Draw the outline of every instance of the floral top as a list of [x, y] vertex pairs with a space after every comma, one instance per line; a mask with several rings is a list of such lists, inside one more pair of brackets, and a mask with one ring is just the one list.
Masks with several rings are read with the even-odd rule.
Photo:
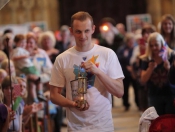
[[[149, 92], [148, 93], [149, 96], [164, 96], [162, 95], [168, 96], [172, 94], [171, 91], [170, 84], [169, 86], [168, 73], [168, 69], [167, 71], [164, 67], [164, 62], [163, 62], [159, 64], [158, 64], [156, 68], [155, 68], [146, 84]], [[149, 63], [149, 59], [147, 58], [143, 58], [141, 61], [141, 68], [142, 70], [146, 70], [148, 67]], [[173, 59], [173, 55], [172, 55], [169, 60], [170, 64], [171, 64]]]

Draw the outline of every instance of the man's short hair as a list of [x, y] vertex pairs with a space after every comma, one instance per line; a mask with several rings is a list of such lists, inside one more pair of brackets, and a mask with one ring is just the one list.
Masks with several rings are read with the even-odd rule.
[[71, 27], [73, 27], [73, 24], [74, 20], [78, 20], [83, 21], [89, 18], [91, 20], [92, 26], [94, 25], [92, 16], [87, 12], [79, 11], [81, 12], [78, 12], [73, 15], [72, 14], [71, 21]]

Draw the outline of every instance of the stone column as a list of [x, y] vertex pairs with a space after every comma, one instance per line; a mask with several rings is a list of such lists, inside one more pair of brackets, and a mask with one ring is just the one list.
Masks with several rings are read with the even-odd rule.
[[59, 19], [58, 4], [57, 0], [50, 0], [52, 1], [46, 0], [37, 0], [37, 3], [38, 11], [39, 9], [41, 14], [39, 15], [42, 15], [42, 20], [46, 21], [48, 28], [48, 30], [50, 30], [54, 31], [58, 29], [59, 24], [58, 19]]
[[[48, 9], [48, 5], [49, 1], [47, 0], [37, 0], [37, 4], [38, 10], [39, 12], [37, 13], [41, 13], [39, 14], [43, 17], [41, 17], [42, 21], [46, 21], [47, 26], [48, 25], [51, 23], [49, 23]], [[52, 14], [49, 14], [50, 15], [52, 16]]]
[[26, 16], [25, 14], [26, 18], [25, 17], [26, 21], [27, 22], [28, 22], [32, 20], [31, 15], [32, 9], [34, 5], [34, 0], [24, 0], [22, 1], [22, 5], [24, 8], [25, 10], [26, 8], [25, 12]]
[[17, 22], [17, 12], [16, 14], [17, 10], [18, 6], [19, 8], [20, 0], [11, 0], [8, 4], [9, 8], [10, 6], [11, 12], [11, 19], [12, 21], [10, 22], [16, 24]]
[[160, 20], [162, 14], [161, 13], [161, 0], [147, 0], [147, 12], [151, 15], [152, 19], [153, 26], [154, 24], [157, 28], [157, 26]]
[[48, 10], [49, 14], [53, 14], [48, 16], [51, 18], [49, 20], [50, 31], [51, 29], [53, 31], [58, 30], [59, 25], [60, 27], [59, 19], [60, 15], [58, 9], [59, 5], [58, 0], [52, 0], [52, 2], [49, 2], [49, 6]]
[[172, 14], [175, 18], [175, 0], [172, 0]]

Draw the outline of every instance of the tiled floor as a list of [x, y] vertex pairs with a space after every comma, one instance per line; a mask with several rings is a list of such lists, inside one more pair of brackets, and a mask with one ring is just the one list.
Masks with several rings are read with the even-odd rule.
[[[125, 112], [124, 113], [124, 109], [122, 105], [122, 100], [117, 98], [114, 98], [114, 102], [115, 104], [113, 110], [112, 108], [113, 118], [115, 132], [138, 132], [138, 124], [140, 116], [140, 114], [136, 107], [135, 102], [134, 104], [134, 99], [133, 90], [134, 89], [130, 88], [130, 100], [131, 106], [129, 111]], [[67, 128], [65, 127], [63, 127], [61, 132], [67, 132]]]

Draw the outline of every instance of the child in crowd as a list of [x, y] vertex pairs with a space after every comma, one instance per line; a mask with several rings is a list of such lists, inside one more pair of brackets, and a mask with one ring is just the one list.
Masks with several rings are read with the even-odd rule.
[[33, 86], [34, 85], [36, 86], [38, 91], [38, 95], [42, 100], [46, 100], [43, 95], [42, 87], [39, 76], [39, 72], [36, 69], [30, 58], [30, 53], [25, 49], [26, 47], [26, 40], [24, 35], [20, 34], [19, 34], [15, 36], [14, 40], [16, 47], [13, 51], [11, 57], [12, 55], [12, 58], [15, 63], [15, 67], [17, 70], [18, 71], [19, 69], [19, 73], [25, 74], [27, 76], [29, 85], [29, 89], [34, 102], [38, 103], [39, 101], [37, 96], [36, 91]]
[[[17, 110], [13, 110], [15, 111], [14, 121], [12, 122], [10, 122], [9, 127], [7, 132], [17, 131], [18, 132], [22, 132], [22, 121], [23, 107], [20, 103], [19, 106], [15, 109]], [[10, 92], [12, 92], [10, 84], [10, 77], [8, 76], [3, 80], [2, 85], [2, 89], [4, 96], [4, 104], [10, 109], [13, 104], [12, 105], [11, 98], [15, 98], [10, 96], [13, 95], [13, 96], [15, 95]], [[11, 80], [15, 80], [15, 78], [16, 77], [13, 77], [14, 79]], [[14, 84], [12, 81], [12, 85]], [[14, 106], [13, 107], [14, 109]]]
[[7, 107], [4, 103], [3, 105], [3, 100], [4, 98], [2, 90], [0, 88], [0, 132], [7, 132], [9, 125], [10, 122], [14, 119], [15, 113], [16, 112], [12, 111], [8, 108]]
[[24, 103], [25, 102], [25, 98], [26, 99], [28, 95], [27, 88], [27, 80], [26, 79], [21, 77], [17, 77], [17, 81], [20, 86], [21, 90], [20, 96], [24, 99]]
[[17, 81], [20, 86], [21, 90], [21, 94], [20, 95], [22, 99], [20, 103], [22, 104], [24, 108], [23, 115], [23, 123], [25, 124], [27, 123], [29, 119], [31, 114], [37, 112], [43, 108], [43, 107], [42, 103], [37, 103], [39, 104], [34, 103], [30, 105], [25, 105], [26, 103], [25, 99], [26, 99], [28, 94], [27, 89], [27, 82], [25, 78], [17, 77]]
[[27, 74], [25, 75], [31, 74], [38, 75], [38, 73], [31, 60], [30, 61], [30, 56], [29, 52], [25, 49], [26, 47], [26, 40], [24, 35], [20, 34], [19, 34], [15, 36], [14, 40], [16, 48], [12, 51], [12, 58], [15, 64], [16, 69], [20, 71], [22, 73]]

